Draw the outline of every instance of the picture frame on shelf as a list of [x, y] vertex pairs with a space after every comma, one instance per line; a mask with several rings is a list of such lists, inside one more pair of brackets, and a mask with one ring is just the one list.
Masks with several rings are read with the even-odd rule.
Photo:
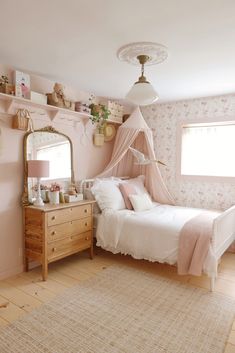
[[27, 99], [30, 99], [30, 75], [26, 73], [16, 70], [15, 69], [13, 76], [13, 81], [15, 85], [15, 96]]

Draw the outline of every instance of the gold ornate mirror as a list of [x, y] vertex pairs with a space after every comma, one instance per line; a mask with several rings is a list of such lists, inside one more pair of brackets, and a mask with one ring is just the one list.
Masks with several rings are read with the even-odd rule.
[[64, 189], [68, 188], [69, 185], [74, 183], [73, 152], [72, 143], [69, 137], [64, 134], [56, 131], [53, 127], [49, 126], [41, 129], [26, 133], [23, 143], [24, 155], [24, 180], [23, 205], [31, 204], [34, 198], [36, 182], [34, 178], [28, 178], [28, 160], [45, 160], [49, 161], [49, 177], [41, 179], [41, 189], [50, 187], [51, 183], [58, 183]]

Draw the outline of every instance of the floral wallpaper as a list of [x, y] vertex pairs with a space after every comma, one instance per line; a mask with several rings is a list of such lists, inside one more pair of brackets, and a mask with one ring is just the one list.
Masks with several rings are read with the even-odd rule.
[[[229, 117], [230, 120], [235, 119], [235, 95], [227, 95], [225, 96], [213, 97], [189, 100], [160, 104], [156, 104], [142, 108], [141, 110], [146, 121], [153, 131], [155, 150], [158, 159], [166, 163], [167, 167], [160, 166], [162, 175], [170, 192], [175, 199], [177, 205], [197, 207], [213, 209], [219, 209], [223, 210], [235, 204], [235, 179], [233, 184], [228, 182], [224, 183], [214, 182], [188, 181], [176, 182], [176, 132], [177, 122], [180, 120], [204, 119], [202, 118], [210, 119], [224, 117]], [[235, 163], [235, 157], [233, 162]]]

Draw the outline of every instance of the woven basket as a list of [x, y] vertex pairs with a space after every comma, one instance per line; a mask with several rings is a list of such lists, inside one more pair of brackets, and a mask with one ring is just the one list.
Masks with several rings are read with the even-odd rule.
[[16, 114], [12, 119], [12, 127], [13, 129], [17, 129], [27, 131], [29, 126], [29, 122], [30, 116], [29, 112], [25, 109], [19, 109]]
[[96, 133], [95, 133], [93, 137], [93, 142], [95, 146], [99, 146], [99, 147], [104, 145], [104, 136], [105, 138], [104, 134]]

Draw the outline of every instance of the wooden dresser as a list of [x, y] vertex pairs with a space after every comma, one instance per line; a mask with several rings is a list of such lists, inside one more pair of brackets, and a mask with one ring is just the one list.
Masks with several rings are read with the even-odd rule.
[[93, 259], [93, 224], [92, 219], [93, 205], [94, 201], [82, 201], [74, 203], [69, 203], [57, 205], [51, 205], [47, 204], [43, 207], [29, 206], [25, 207], [24, 211], [25, 235], [25, 270], [28, 271], [29, 258], [35, 260], [42, 264], [42, 276], [43, 280], [47, 280], [48, 268], [48, 263], [58, 260], [67, 256], [86, 249], [90, 249], [90, 258]]

